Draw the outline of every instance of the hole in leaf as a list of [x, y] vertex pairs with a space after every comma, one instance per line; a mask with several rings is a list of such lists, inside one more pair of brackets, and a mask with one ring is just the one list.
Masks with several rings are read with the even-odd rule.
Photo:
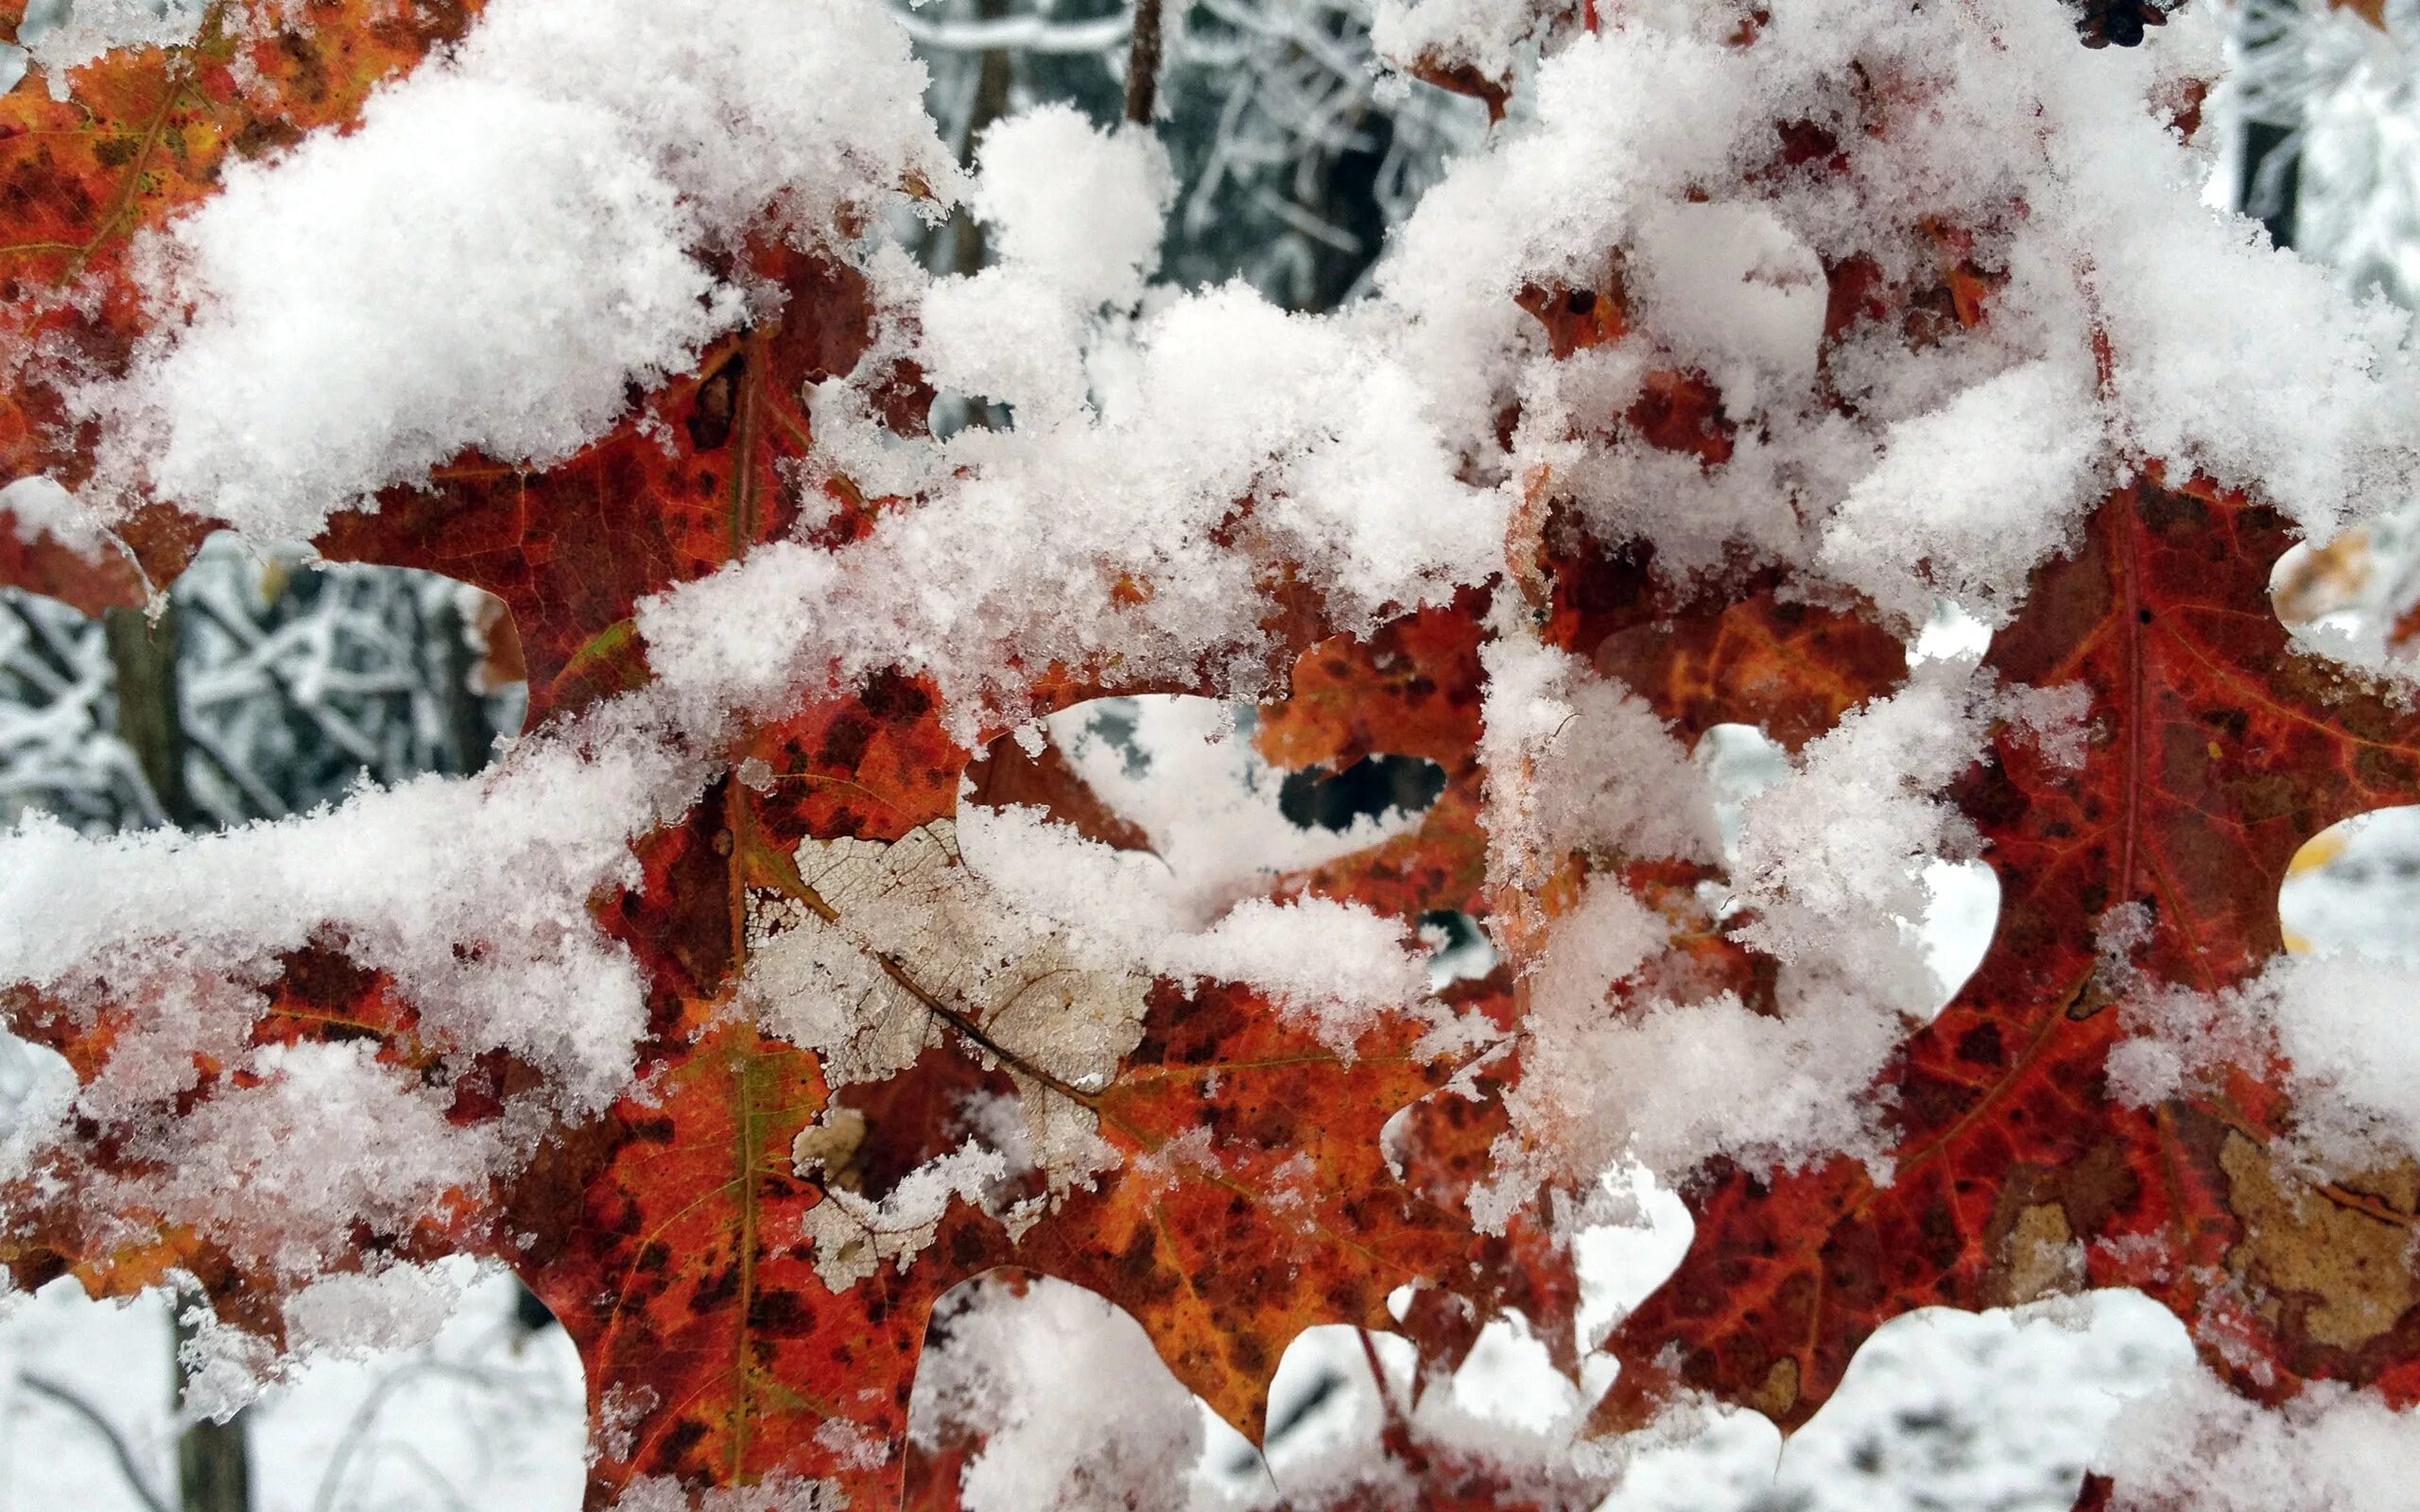
[[1268, 1421], [1262, 1449], [1271, 1476], [1281, 1489], [1310, 1483], [1326, 1461], [1377, 1440], [1391, 1411], [1402, 1413], [1413, 1402], [1418, 1352], [1410, 1341], [1391, 1332], [1370, 1331], [1366, 1337], [1384, 1379], [1384, 1398], [1360, 1330], [1347, 1325], [1320, 1325], [1304, 1330], [1288, 1346], [1271, 1380]]
[[1694, 1219], [1679, 1195], [1642, 1166], [1633, 1165], [1607, 1173], [1602, 1181], [1617, 1202], [1629, 1208], [1635, 1221], [1592, 1225], [1576, 1236], [1575, 1252], [1582, 1298], [1574, 1321], [1582, 1350], [1597, 1349], [1615, 1326], [1676, 1272], [1694, 1235]]
[[1500, 956], [1477, 918], [1455, 910], [1437, 910], [1421, 915], [1419, 921], [1425, 937], [1435, 940], [1429, 961], [1432, 990], [1441, 990], [1452, 982], [1483, 978], [1495, 970]]
[[1948, 599], [1938, 600], [1933, 615], [1921, 628], [1909, 652], [1910, 663], [1967, 657], [1979, 658], [1988, 648], [1993, 635], [1989, 625]]
[[[1270, 767], [1253, 744], [1253, 708], [1202, 697], [1156, 695], [1088, 700], [1041, 720], [1042, 745], [1030, 750], [1003, 735], [968, 772], [971, 799], [959, 811], [959, 842], [968, 867], [1054, 916], [1083, 924], [1098, 899], [1117, 897], [1187, 930], [1206, 928], [1240, 900], [1261, 894], [1280, 875], [1319, 866], [1405, 832], [1417, 824], [1418, 813], [1392, 807], [1340, 829], [1297, 824], [1284, 805], [1293, 780]], [[1038, 865], [1037, 837], [1004, 809], [1034, 810], [1055, 829], [1116, 849], [1150, 851], [1156, 865], [1099, 850], [1052, 847], [1047, 867]], [[1443, 769], [1423, 761], [1412, 765], [1434, 775], [1404, 779], [1427, 788], [1424, 807], [1443, 786]]]
[[2341, 821], [2308, 839], [2294, 855], [2279, 891], [2279, 919], [2288, 949], [2317, 954], [2346, 953], [2420, 961], [2420, 941], [2414, 938], [2411, 921], [2420, 915], [2420, 806], [2379, 809]]
[[[488, 1505], [567, 1512], [579, 1504], [586, 1472], [586, 1403], [581, 1366], [571, 1339], [509, 1270], [457, 1258], [427, 1267], [398, 1266], [375, 1278], [328, 1277], [288, 1304], [288, 1329], [302, 1347], [286, 1376], [225, 1425], [201, 1429], [202, 1438], [245, 1460], [254, 1505], [354, 1508]], [[95, 1301], [65, 1277], [40, 1289], [0, 1325], [0, 1458], [14, 1505], [107, 1508], [178, 1503], [179, 1414], [174, 1293], [156, 1288], [121, 1301]]]
[[1284, 816], [1298, 827], [1345, 831], [1365, 819], [1382, 819], [1393, 813], [1415, 815], [1432, 806], [1445, 786], [1446, 776], [1442, 765], [1425, 759], [1389, 755], [1367, 756], [1335, 772], [1313, 766], [1285, 775], [1278, 803]]
[[342, 799], [361, 781], [392, 783], [424, 773], [467, 774], [491, 763], [498, 740], [520, 730], [527, 691], [509, 614], [493, 596], [430, 572], [358, 565], [308, 566], [293, 547], [255, 554], [233, 536], [214, 536], [170, 590], [160, 619], [119, 609], [95, 621], [55, 600], [0, 593], [0, 823], [40, 809], [86, 833], [167, 824], [194, 831], [286, 816]]
[[[1435, 1369], [1422, 1381], [1417, 1347], [1400, 1334], [1325, 1324], [1305, 1330], [1289, 1346], [1272, 1381], [1264, 1449], [1270, 1476], [1282, 1490], [1310, 1502], [1321, 1490], [1388, 1463], [1395, 1429], [1445, 1456], [1477, 1442], [1549, 1444], [1595, 1398], [1558, 1368], [1524, 1316], [1510, 1311], [1486, 1322], [1449, 1376]], [[1598, 1390], [1611, 1377], [1599, 1372]]]
[[997, 1211], [1043, 1190], [1045, 1174], [1034, 1164], [1026, 1131], [1024, 1108], [1013, 1081], [1003, 1068], [981, 1066], [950, 1045], [928, 1046], [908, 1071], [878, 1080], [853, 1082], [833, 1091], [828, 1110], [792, 1146], [791, 1160], [802, 1166], [814, 1161], [813, 1179], [877, 1203], [890, 1196], [902, 1181], [973, 1139], [1007, 1157], [1008, 1169], [986, 1200]]
[[1725, 722], [1709, 727], [1698, 744], [1697, 754], [1707, 769], [1727, 861], [1735, 864], [1747, 801], [1788, 777], [1792, 769], [1787, 749], [1755, 726]]
[[1956, 862], [1933, 861], [1923, 871], [1928, 898], [1923, 919], [1916, 921], [1927, 960], [1939, 986], [1937, 1011], [1953, 1001], [1986, 955], [1996, 928], [2001, 899], [1998, 875], [1989, 864], [1979, 859]]

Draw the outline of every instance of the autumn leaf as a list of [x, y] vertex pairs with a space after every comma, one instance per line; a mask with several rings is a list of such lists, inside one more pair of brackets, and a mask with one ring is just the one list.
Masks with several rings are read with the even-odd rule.
[[1571, 523], [1557, 521], [1546, 535], [1553, 597], [1545, 640], [1588, 659], [1595, 670], [1631, 688], [1680, 735], [1692, 743], [1718, 723], [1754, 725], [1787, 748], [1795, 749], [1836, 724], [1842, 713], [1896, 687], [1906, 675], [1906, 647], [1852, 601], [1828, 605], [1792, 594], [1790, 575], [1777, 568], [1676, 580], [1659, 567], [1651, 542], [1633, 541], [1609, 551]]
[[1634, 1421], [1673, 1380], [1798, 1426], [1829, 1398], [1857, 1346], [1888, 1317], [1921, 1306], [1993, 1307], [2091, 1284], [2139, 1287], [2196, 1326], [2206, 1360], [2242, 1391], [2273, 1401], [2312, 1379], [2377, 1386], [2399, 1404], [2416, 1390], [2407, 1242], [2412, 1206], [2399, 1182], [2310, 1181], [2265, 1152], [2292, 1115], [2247, 1069], [2204, 1095], [2137, 1108], [2112, 1094], [2107, 1057], [2128, 1031], [2102, 950], [2109, 931], [2137, 909], [2144, 927], [2125, 954], [2149, 980], [2212, 993], [2248, 979], [2281, 948], [2275, 892], [2298, 846], [2342, 817], [2410, 798], [2420, 776], [2420, 719], [2290, 642], [2269, 605], [2269, 570], [2292, 538], [2276, 512], [2199, 483], [2169, 488], [2153, 475], [2110, 494], [2074, 552], [2037, 572], [2023, 613], [1995, 639], [1986, 665], [2016, 689], [2083, 685], [2090, 698], [2082, 765], [2070, 767], [2024, 728], [2004, 729], [1955, 796], [1983, 834], [2003, 899], [1993, 950], [1949, 1008], [1911, 1039], [1882, 1091], [1898, 1109], [1890, 1181], [1840, 1159], [1795, 1174], [1719, 1170], [1690, 1195], [1697, 1234], [1679, 1273], [1625, 1321], [1614, 1341], [1626, 1373], [1599, 1413], [1601, 1424]]
[[[538, 1056], [459, 1040], [440, 991], [334, 926], [193, 968], [179, 939], [45, 995], [12, 988], [8, 1018], [142, 1118], [78, 1106], [0, 1234], [0, 1262], [25, 1283], [68, 1273], [104, 1296], [192, 1275], [226, 1320], [282, 1346], [285, 1301], [306, 1276], [463, 1252], [509, 1261], [555, 1309], [587, 1362], [596, 1505], [655, 1476], [691, 1490], [816, 1481], [865, 1506], [899, 1497], [908, 1400], [934, 1303], [967, 1279], [1005, 1266], [1085, 1285], [1133, 1315], [1181, 1383], [1250, 1435], [1287, 1343], [1314, 1323], [1398, 1329], [1421, 1348], [1425, 1387], [1459, 1366], [1487, 1321], [1517, 1309], [1567, 1370], [1578, 1294], [1562, 1217], [1505, 1152], [1544, 1134], [1517, 1119], [1539, 944], [1599, 880], [1669, 924], [1666, 996], [1776, 1011], [1775, 962], [1740, 943], [1754, 923], [1722, 909], [1712, 839], [1677, 861], [1560, 834], [1518, 859], [1517, 772], [1483, 764], [1489, 657], [1522, 654], [1619, 705], [1685, 799], [1687, 745], [1737, 721], [1796, 751], [1908, 679], [1908, 654], [1869, 604], [1774, 558], [1813, 549], [1829, 487], [1909, 400], [1835, 369], [1940, 348], [1941, 372], [1979, 370], [2010, 274], [1976, 249], [2016, 237], [1878, 215], [1876, 249], [1824, 263], [1773, 213], [1807, 360], [1735, 406], [1711, 376], [1724, 352], [1624, 286], [1657, 270], [1602, 248], [1508, 247], [1495, 299], [1528, 277], [1529, 341], [1607, 380], [1572, 386], [1568, 435], [1523, 435], [1537, 416], [1480, 414], [1469, 455], [1393, 415], [1431, 407], [1394, 347], [1257, 307], [1270, 338], [1385, 370], [1344, 419], [1283, 420], [1188, 497], [1184, 549], [1145, 538], [1174, 516], [1145, 506], [1100, 560], [1072, 517], [1184, 469], [1157, 454], [1104, 490], [1079, 447], [1022, 458], [1027, 443], [1115, 432], [1108, 392], [964, 434], [1032, 472], [929, 441], [908, 312], [876, 304], [915, 279], [848, 263], [856, 222], [749, 239], [732, 224], [687, 251], [749, 314], [558, 468], [462, 455], [324, 530], [327, 556], [443, 570], [510, 606], [540, 730], [521, 757], [578, 773], [635, 748], [670, 772], [608, 822], [540, 928], [592, 944], [620, 990], [604, 1086], [567, 1110]], [[2195, 1323], [2212, 1362], [2256, 1397], [2335, 1379], [2415, 1397], [2412, 1172], [2309, 1174], [2271, 1149], [2296, 1127], [2267, 1064], [2245, 1064], [2152, 1108], [2117, 1098], [2107, 1072], [2136, 978], [2209, 994], [2247, 981], [2278, 949], [2274, 887], [2295, 848], [2330, 821], [2413, 790], [2420, 720], [2291, 645], [2267, 603], [2283, 520], [2239, 497], [2152, 475], [2108, 496], [2071, 556], [2042, 570], [1988, 666], [2013, 691], [2085, 690], [2081, 763], [2032, 726], [2010, 726], [1955, 794], [2002, 879], [2002, 930], [1980, 972], [1891, 1067], [1892, 1177], [1840, 1160], [1795, 1171], [1705, 1170], [1689, 1261], [1616, 1337], [1625, 1370], [1598, 1424], [1628, 1427], [1680, 1384], [1803, 1423], [1880, 1321], [1915, 1306], [2008, 1304], [2095, 1283], [2142, 1286]], [[969, 750], [997, 726], [1110, 690], [1129, 627], [1166, 636], [1150, 691], [1260, 692], [1297, 652], [1289, 696], [1259, 710], [1254, 739], [1279, 769], [1336, 773], [1374, 755], [1437, 763], [1438, 800], [1380, 845], [1273, 879], [1252, 902], [1353, 904], [1386, 935], [1443, 912], [1475, 919], [1502, 953], [1496, 970], [1341, 1030], [1269, 986], [1161, 975], [1085, 927], [1011, 903], [1010, 878], [969, 863], [980, 806], [1131, 852], [1153, 843], [1050, 746]], [[0, 447], [16, 473], [83, 482], [95, 442], [61, 385], [124, 375], [155, 311], [130, 250], [246, 161], [353, 119], [369, 89], [462, 31], [475, 7], [325, 0], [307, 26], [105, 56], [62, 106], [35, 79], [0, 101], [11, 258], [0, 345], [45, 355], [0, 383]], [[435, 1132], [408, 1202], [370, 1192], [318, 1230], [330, 1254], [280, 1254], [266, 1181], [177, 1188], [162, 1130], [238, 1118], [308, 1064], [340, 1065]], [[948, 556], [900, 555], [896, 594], [792, 638], [708, 625], [731, 663], [657, 685], [637, 606], [735, 566], [751, 612], [814, 607], [815, 580], [751, 571], [805, 560], [845, 581], [869, 538], [969, 531], [976, 483], [1003, 487], [1001, 518], [1071, 532], [1067, 560], [1011, 576], [975, 613], [914, 574]], [[1934, 106], [1929, 75], [1866, 71], [1688, 188], [1640, 190], [1640, 217], [1687, 204], [1755, 208], [1784, 180], [1857, 203]], [[1761, 451], [1778, 485], [1755, 541], [1628, 539], [1656, 502], [1588, 497], [1560, 458], [1644, 452], [1666, 481], [1727, 487]], [[166, 583], [209, 524], [154, 506], [96, 556], [0, 531], [0, 576], [96, 609]], [[1492, 522], [1476, 554], [1424, 541], [1383, 575], [1319, 511], [1385, 521], [1386, 502], [1322, 477], [1426, 448], [1402, 476]], [[809, 434], [809, 391], [841, 377], [924, 469], [918, 500], [871, 497]], [[1391, 1422], [1382, 1454], [1427, 1506], [1526, 1505], [1575, 1498]], [[1520, 343], [1484, 355], [1484, 405], [1547, 390]], [[1128, 614], [1077, 631], [1008, 601], [1056, 588]], [[1494, 75], [1434, 54], [1415, 69], [1501, 105]], [[901, 610], [930, 588], [932, 617], [981, 622], [971, 654]], [[1968, 207], [2021, 222], [2029, 168]], [[851, 672], [776, 686], [831, 636]], [[1388, 302], [1364, 313], [1450, 336], [1458, 318]], [[496, 941], [473, 932], [422, 959], [471, 969]], [[1092, 340], [1100, 299], [1035, 306]], [[948, 1504], [947, 1462], [916, 1471], [917, 1496]], [[1394, 1484], [1336, 1489], [1328, 1505], [1376, 1504]], [[981, 687], [985, 712], [943, 709], [941, 688]], [[1232, 565], [1191, 603], [1178, 572]], [[1331, 637], [1330, 594], [1369, 632]], [[1590, 6], [1530, 19], [1597, 30]], [[1167, 413], [1214, 412], [1209, 382]], [[1504, 571], [1486, 574], [1508, 495]]]
[[1405, 833], [1278, 881], [1276, 890], [1335, 898], [1413, 921], [1430, 912], [1484, 913], [1485, 837], [1479, 819], [1484, 774], [1478, 759], [1485, 596], [1466, 593], [1453, 606], [1427, 610], [1389, 623], [1369, 638], [1337, 636], [1309, 646], [1294, 663], [1288, 698], [1261, 709], [1253, 732], [1255, 747], [1276, 769], [1339, 772], [1374, 755], [1435, 761], [1443, 770], [1444, 786], [1419, 824]]
[[[56, 96], [38, 69], [0, 99], [0, 194], [8, 207], [9, 242], [0, 248], [0, 345], [17, 355], [0, 376], [0, 467], [11, 478], [45, 473], [74, 489], [90, 472], [93, 430], [67, 406], [59, 380], [119, 377], [155, 313], [131, 266], [136, 240], [213, 194], [227, 163], [270, 155], [316, 129], [354, 121], [373, 87], [464, 32], [478, 10], [476, 0], [441, 0], [399, 7], [377, 0], [330, 0], [311, 6], [309, 16], [230, 30], [224, 7], [213, 7], [192, 46], [116, 48], [71, 73], [72, 95]], [[60, 597], [90, 613], [114, 603], [133, 604], [175, 578], [207, 530], [204, 523], [156, 505], [119, 528], [140, 577], [115, 554], [21, 548], [0, 529], [0, 582]], [[24, 6], [0, 9], [12, 34]]]
[[[316, 543], [329, 558], [427, 567], [492, 592], [511, 610], [529, 670], [532, 724], [644, 682], [649, 674], [631, 619], [637, 600], [735, 562], [750, 546], [793, 534], [805, 506], [790, 476], [811, 447], [804, 398], [811, 383], [852, 370], [871, 341], [873, 310], [861, 274], [832, 258], [776, 244], [752, 249], [748, 274], [781, 293], [779, 310], [707, 349], [693, 370], [650, 396], [615, 429], [561, 466], [541, 472], [465, 456], [436, 471], [427, 487], [389, 490], [376, 512], [337, 515]], [[830, 517], [816, 524], [821, 545], [841, 545], [870, 526], [872, 506], [841, 484], [811, 497]], [[909, 425], [921, 401], [903, 390], [901, 423]]]
[[[832, 1479], [877, 1505], [898, 1495], [899, 1442], [925, 1319], [935, 1299], [967, 1277], [1008, 1264], [1088, 1285], [1139, 1319], [1181, 1380], [1245, 1431], [1256, 1433], [1275, 1363], [1293, 1333], [1316, 1322], [1388, 1326], [1387, 1294], [1409, 1281], [1484, 1293], [1467, 1221], [1388, 1173], [1379, 1130], [1394, 1110], [1435, 1090], [1453, 1067], [1418, 1052], [1419, 1022], [1380, 1028], [1344, 1057], [1249, 990], [1086, 973], [1043, 939], [999, 972], [949, 958], [956, 949], [999, 963], [1001, 946], [966, 910], [980, 897], [940, 826], [891, 841], [821, 841], [769, 829], [796, 818], [730, 782], [663, 848], [679, 854], [615, 912], [682, 983], [642, 1087], [596, 1129], [569, 1133], [507, 1228], [542, 1236], [513, 1257], [582, 1345], [604, 1456], [595, 1472], [598, 1494], [646, 1473], [723, 1484], [784, 1472]], [[848, 1010], [821, 1057], [735, 1015], [734, 1005], [769, 1000], [771, 1015]], [[1028, 1127], [1040, 1166], [984, 1165], [965, 1142], [985, 1117]], [[1115, 1039], [1099, 1077], [1065, 1058], [1068, 1025], [1095, 1011]], [[1049, 1166], [1097, 1137], [1106, 1163], [1061, 1185]], [[948, 924], [964, 931], [893, 943], [886, 929]], [[792, 982], [830, 984], [831, 1000], [790, 997]]]

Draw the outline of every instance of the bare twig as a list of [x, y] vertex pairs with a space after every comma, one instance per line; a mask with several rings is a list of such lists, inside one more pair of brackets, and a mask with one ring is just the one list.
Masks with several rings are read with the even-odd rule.
[[971, 20], [925, 21], [906, 10], [893, 9], [892, 16], [912, 40], [925, 46], [943, 51], [976, 53], [1013, 50], [1050, 55], [1098, 54], [1129, 41], [1134, 20], [1127, 12], [1081, 22], [1063, 22], [1036, 13]]
[[168, 1504], [141, 1473], [127, 1438], [98, 1409], [70, 1389], [33, 1373], [22, 1373], [19, 1378], [27, 1389], [76, 1416], [106, 1442], [125, 1481], [151, 1512], [172, 1512]]
[[424, 1359], [409, 1362], [394, 1369], [377, 1383], [358, 1406], [323, 1471], [313, 1499], [313, 1512], [331, 1512], [356, 1452], [362, 1447], [381, 1412], [398, 1390], [417, 1380], [438, 1376], [482, 1388], [497, 1388], [504, 1383], [495, 1373], [472, 1366], [444, 1360]]
[[1126, 86], [1125, 120], [1149, 128], [1156, 107], [1156, 91], [1163, 52], [1162, 0], [1134, 0], [1132, 25]]

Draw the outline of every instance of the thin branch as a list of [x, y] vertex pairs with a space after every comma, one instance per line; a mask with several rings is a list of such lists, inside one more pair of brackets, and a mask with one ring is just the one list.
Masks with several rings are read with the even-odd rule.
[[31, 1373], [21, 1373], [19, 1378], [28, 1390], [44, 1398], [77, 1417], [106, 1441], [122, 1476], [150, 1512], [172, 1512], [168, 1504], [141, 1473], [127, 1439], [97, 1409], [71, 1389]]
[[915, 43], [940, 51], [972, 53], [1012, 51], [1056, 55], [1099, 54], [1129, 41], [1135, 25], [1135, 16], [1127, 12], [1082, 22], [1063, 22], [1036, 13], [992, 19], [928, 21], [894, 9], [893, 17]]
[[500, 1377], [475, 1366], [443, 1360], [423, 1359], [403, 1364], [381, 1380], [358, 1405], [323, 1470], [312, 1501], [313, 1512], [331, 1512], [355, 1452], [362, 1447], [381, 1412], [398, 1390], [417, 1380], [437, 1376], [481, 1387], [500, 1386]]
[[1133, 0], [1132, 26], [1126, 84], [1125, 120], [1149, 129], [1155, 112], [1157, 84], [1163, 51], [1162, 17], [1163, 0]]
[[388, 1446], [391, 1452], [405, 1458], [419, 1469], [443, 1499], [451, 1512], [473, 1512], [472, 1508], [440, 1469], [422, 1452], [406, 1440]]

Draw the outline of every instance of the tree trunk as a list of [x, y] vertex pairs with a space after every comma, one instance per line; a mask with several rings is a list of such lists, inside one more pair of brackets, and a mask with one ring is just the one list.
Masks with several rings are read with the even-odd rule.
[[207, 823], [194, 802], [184, 776], [185, 743], [179, 706], [177, 666], [177, 614], [173, 607], [164, 610], [155, 625], [141, 609], [119, 607], [108, 610], [103, 626], [114, 675], [118, 733], [131, 750], [163, 816], [171, 824], [190, 830]]
[[[198, 1421], [184, 1429], [177, 1449], [179, 1497], [182, 1512], [251, 1512], [247, 1409], [226, 1422]], [[175, 1329], [177, 1395], [181, 1405], [189, 1383], [182, 1349], [194, 1335], [182, 1314], [183, 1299], [180, 1296]]]

